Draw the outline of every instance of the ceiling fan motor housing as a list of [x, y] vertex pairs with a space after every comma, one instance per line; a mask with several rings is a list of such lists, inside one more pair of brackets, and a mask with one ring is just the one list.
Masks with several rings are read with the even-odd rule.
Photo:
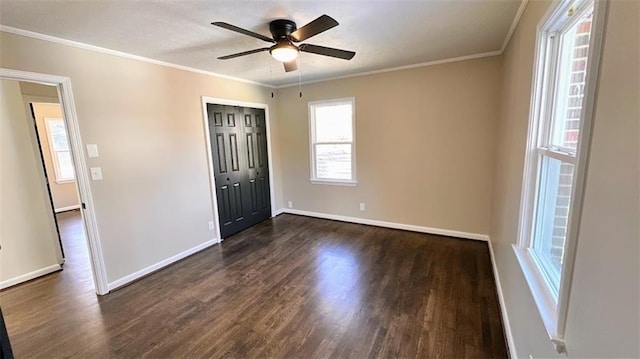
[[288, 39], [290, 34], [297, 30], [296, 23], [290, 20], [282, 19], [277, 19], [279, 20], [274, 20], [270, 22], [269, 27], [271, 33], [273, 37], [273, 39], [277, 41], [281, 39]]
[[[276, 44], [269, 49], [269, 53], [275, 58], [280, 61], [286, 62], [295, 59], [299, 50], [297, 46], [293, 44], [289, 36], [292, 33], [297, 29], [296, 23], [290, 20], [283, 19], [279, 19], [270, 22], [269, 27], [274, 40], [276, 41]], [[276, 55], [276, 51], [280, 53]]]

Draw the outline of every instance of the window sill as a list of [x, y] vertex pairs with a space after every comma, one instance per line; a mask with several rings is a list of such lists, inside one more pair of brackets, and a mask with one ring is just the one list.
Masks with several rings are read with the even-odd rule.
[[312, 178], [310, 181], [313, 184], [324, 185], [328, 185], [349, 186], [356, 186], [358, 181], [340, 180], [318, 179], [316, 179]]
[[541, 273], [534, 259], [528, 249], [513, 245], [513, 249], [524, 275], [527, 283], [542, 319], [545, 327], [550, 339], [558, 353], [566, 353], [565, 341], [563, 335], [558, 335], [557, 330], [558, 321], [557, 308], [557, 302]]

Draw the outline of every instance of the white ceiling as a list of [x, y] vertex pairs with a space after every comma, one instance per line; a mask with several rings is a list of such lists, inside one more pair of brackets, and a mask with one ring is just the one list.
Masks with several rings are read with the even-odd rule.
[[[501, 50], [522, 0], [450, 0], [396, 1], [390, 0], [330, 1], [326, 0], [270, 1], [212, 0], [159, 0], [149, 1], [96, 0], [62, 1], [0, 0], [0, 24], [12, 27], [215, 73], [278, 86], [297, 82], [299, 74], [303, 81], [308, 81], [417, 64]], [[268, 22], [280, 18], [293, 19], [300, 27], [323, 14], [328, 14], [340, 22], [339, 26], [305, 41], [312, 44], [347, 49], [358, 53], [349, 61], [305, 53], [301, 53], [298, 72], [285, 73], [281, 65], [264, 52], [230, 60], [216, 60], [218, 56], [269, 46], [266, 42], [210, 25], [214, 21], [223, 21], [270, 37]]]

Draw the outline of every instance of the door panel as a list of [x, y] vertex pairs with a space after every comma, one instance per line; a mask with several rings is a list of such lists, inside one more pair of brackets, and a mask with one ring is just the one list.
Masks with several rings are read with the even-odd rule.
[[232, 223], [232, 218], [230, 198], [229, 187], [228, 185], [224, 185], [219, 187], [221, 188], [217, 191], [219, 195], [218, 198], [218, 208], [221, 226], [228, 225]]
[[258, 192], [257, 185], [255, 179], [251, 179], [250, 181], [251, 201], [251, 215], [255, 215], [258, 211], [259, 208], [258, 203]]
[[224, 174], [227, 172], [226, 161], [226, 154], [224, 136], [223, 134], [216, 134], [216, 145], [215, 150], [217, 154], [217, 163], [218, 163], [217, 167], [219, 173]]
[[253, 133], [247, 133], [246, 136], [247, 150], [247, 154], [248, 168], [252, 169], [255, 168], [255, 153], [254, 146]]
[[[227, 117], [227, 125], [230, 127], [235, 127], [235, 113], [231, 112], [233, 113], [226, 113]], [[230, 106], [226, 106], [224, 107], [228, 107]]]
[[265, 167], [267, 166], [266, 162], [267, 162], [266, 158], [266, 139], [264, 133], [260, 132], [259, 131], [256, 135], [257, 147], [260, 149], [264, 148], [265, 150], [263, 151], [260, 150], [256, 152], [258, 152], [258, 165], [261, 167]]
[[262, 211], [269, 209], [269, 213], [270, 211], [270, 199], [269, 186], [268, 181], [266, 176], [260, 178], [258, 178], [259, 184], [259, 190], [261, 202], [260, 209]]
[[242, 190], [241, 183], [239, 182], [233, 184], [233, 196], [234, 202], [232, 207], [234, 211], [234, 219], [236, 222], [244, 220], [243, 200], [242, 195]]
[[212, 141], [212, 154], [220, 227], [222, 239], [271, 217], [266, 134], [265, 114], [264, 110], [211, 104], [207, 104], [207, 108], [210, 134]]

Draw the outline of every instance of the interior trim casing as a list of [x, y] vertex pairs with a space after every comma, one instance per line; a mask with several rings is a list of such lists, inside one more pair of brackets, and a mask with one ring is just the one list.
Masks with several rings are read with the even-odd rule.
[[88, 169], [82, 150], [84, 146], [81, 138], [70, 77], [0, 68], [0, 78], [10, 80], [32, 82], [56, 86], [58, 91], [58, 95], [68, 133], [75, 168], [79, 199], [84, 205], [82, 216], [86, 230], [86, 234], [93, 277], [97, 294], [102, 295], [109, 293], [106, 268], [104, 262], [102, 247], [98, 229], [90, 183]]

